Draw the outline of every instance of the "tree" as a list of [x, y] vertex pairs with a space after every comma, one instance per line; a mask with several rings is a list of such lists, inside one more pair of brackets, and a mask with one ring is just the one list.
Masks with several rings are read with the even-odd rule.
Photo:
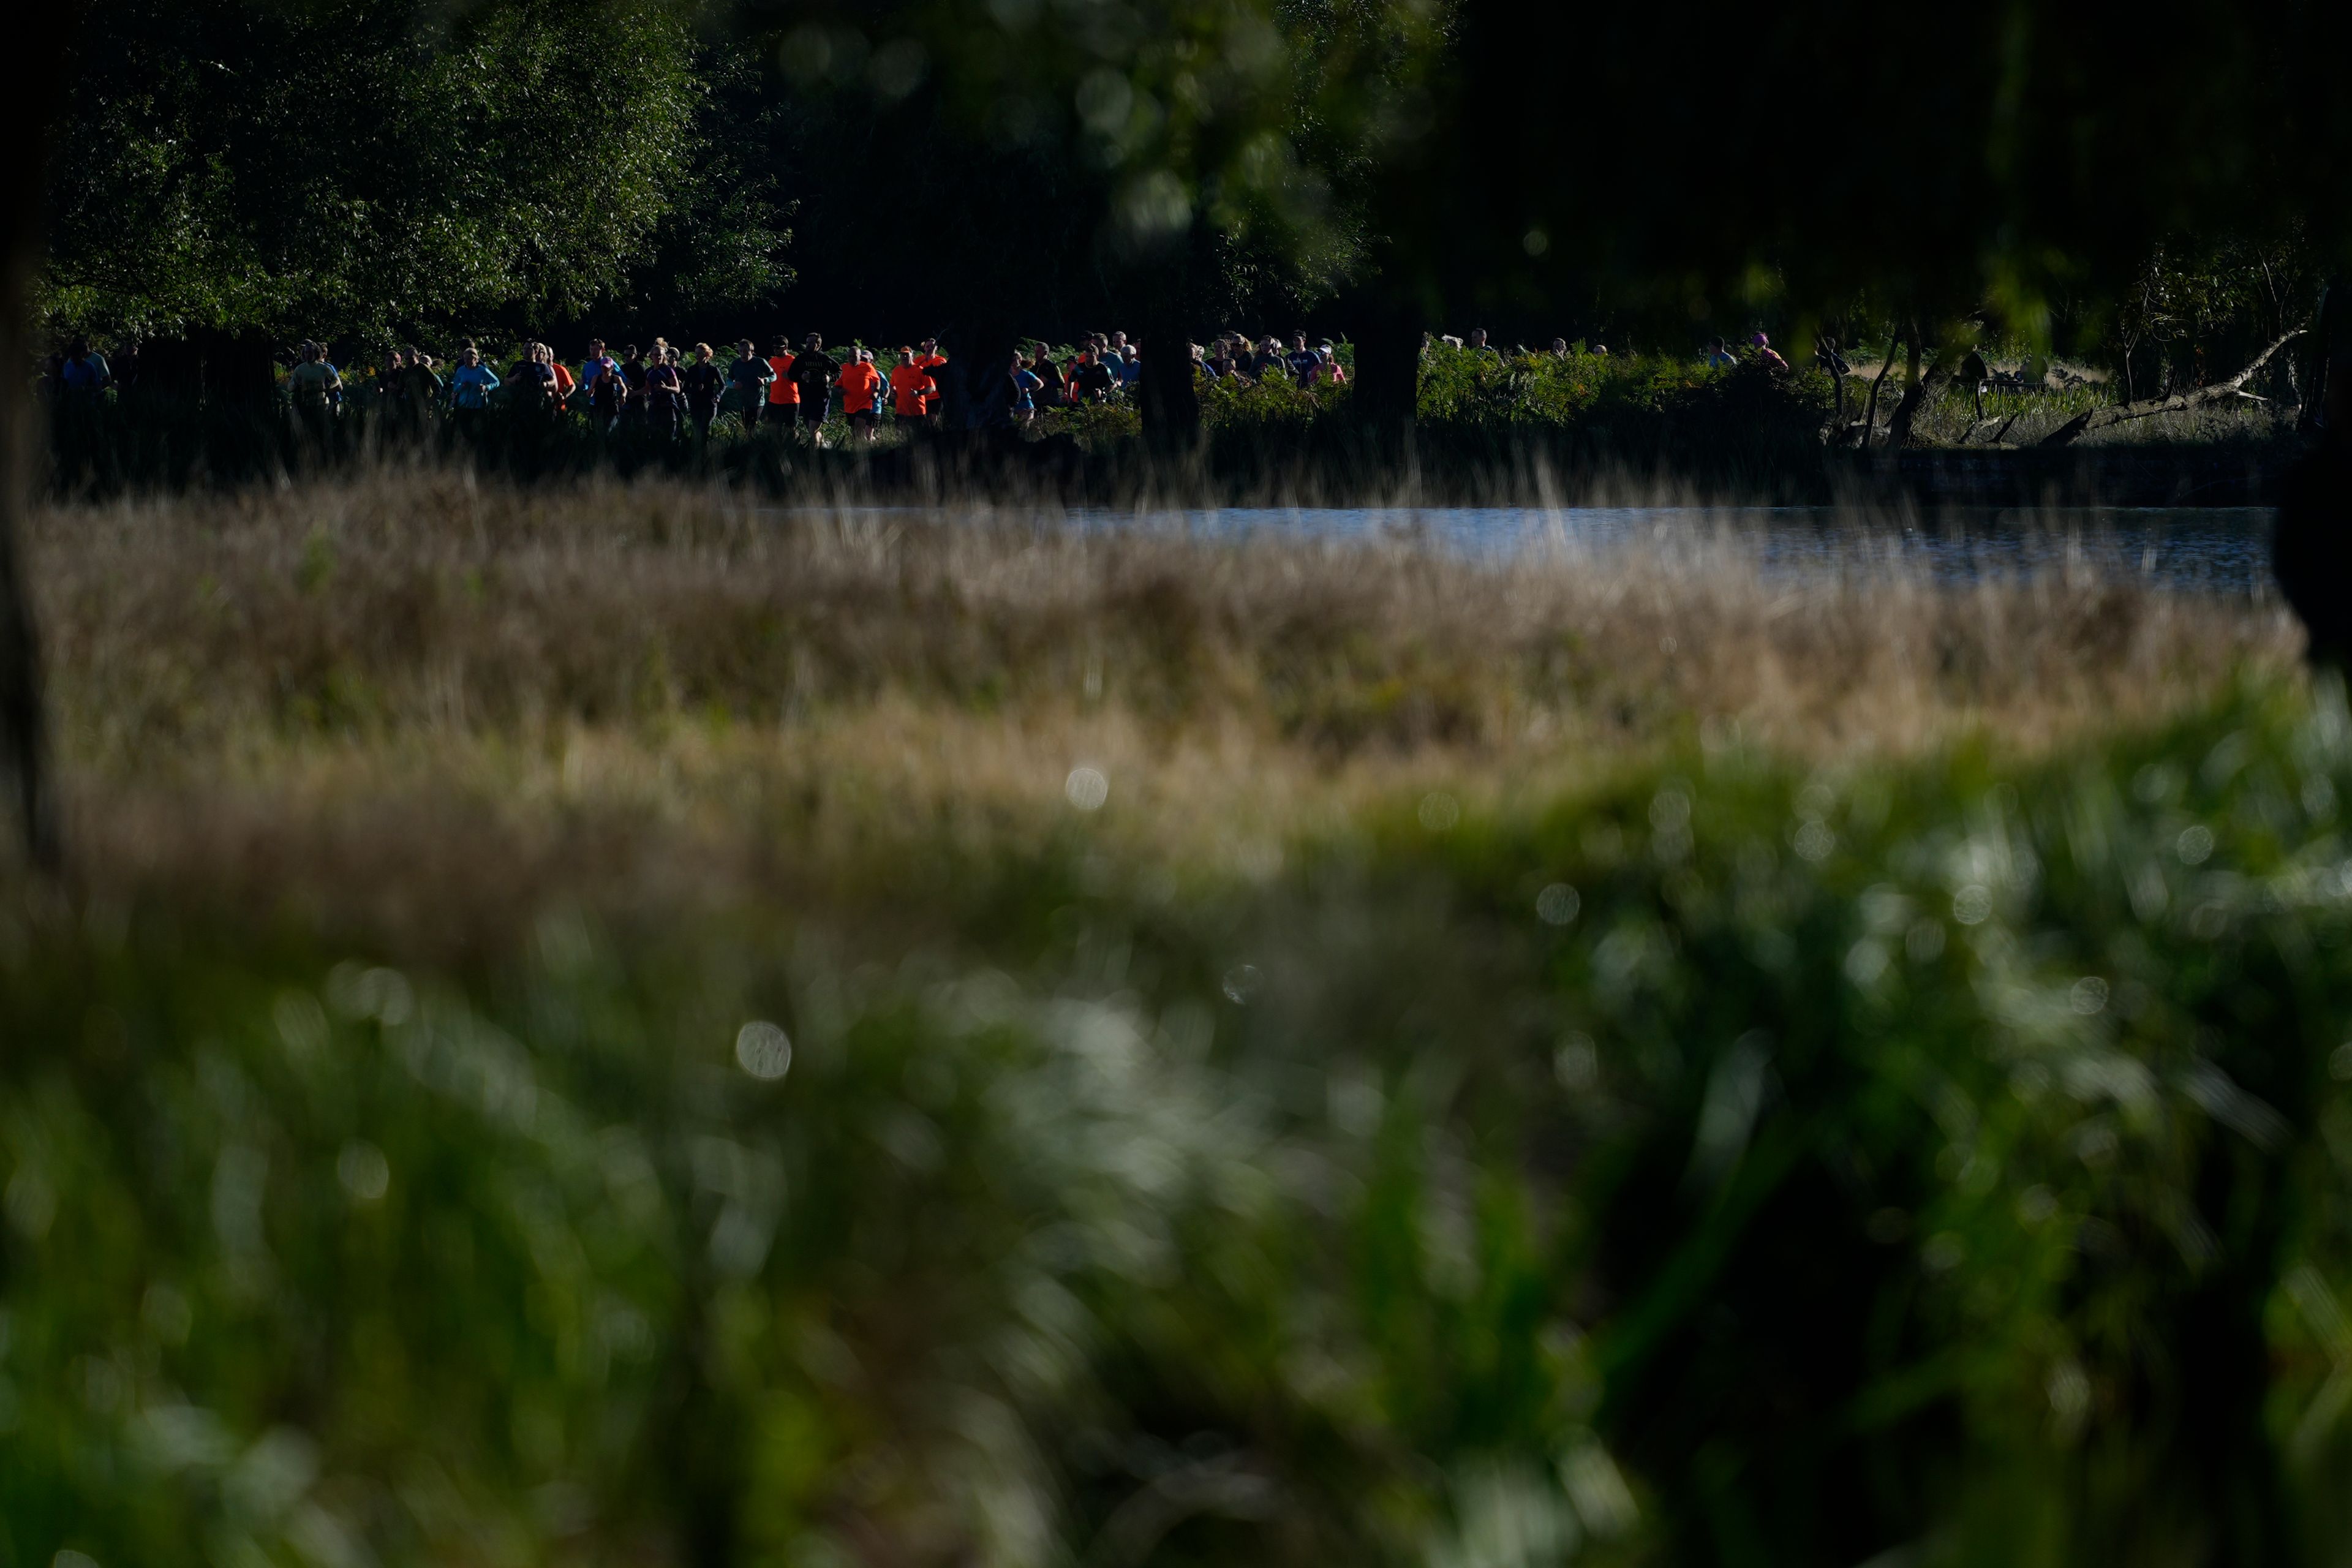
[[[33, 864], [53, 865], [60, 852], [50, 777], [38, 647], [23, 564], [21, 527], [29, 488], [27, 384], [22, 374], [0, 374], [0, 769], [22, 844]], [[21, 368], [28, 358], [30, 302], [40, 258], [43, 150], [67, 78], [57, 67], [74, 17], [68, 6], [41, 6], [21, 20], [16, 38], [32, 67], [20, 91], [8, 95], [0, 121], [21, 154], [0, 172], [0, 210], [9, 219], [0, 230], [0, 365]]]
[[[1374, 84], [1397, 84], [1421, 58], [1425, 6], [1389, 0], [1163, 0], [1140, 7], [1102, 0], [904, 0], [875, 6], [802, 0], [730, 12], [738, 25], [774, 44], [800, 138], [793, 183], [808, 191], [809, 283], [825, 296], [833, 268], [849, 268], [904, 318], [936, 323], [951, 348], [950, 422], [971, 428], [1003, 419], [993, 376], [1027, 323], [1123, 299], [1139, 322], [1148, 366], [1183, 367], [1187, 334], [1205, 317], [1249, 296], [1307, 298], [1330, 292], [1364, 258], [1361, 191], [1378, 142], [1405, 121]], [[1181, 446], [1196, 413], [1188, 397], [1146, 394], [1145, 411], [1158, 436]], [[874, 245], [847, 244], [858, 219], [885, 230]]]
[[1370, 226], [1384, 238], [1371, 272], [1385, 298], [1486, 308], [1536, 308], [1596, 295], [1658, 335], [1689, 336], [1708, 320], [1772, 315], [1796, 329], [1831, 316], [1917, 322], [1936, 341], [1980, 311], [2032, 336], [2063, 300], [2096, 311], [2127, 288], [2147, 254], [2168, 235], [2271, 234], [2299, 219], [2324, 257], [2340, 256], [2348, 231], [2339, 195], [2352, 156], [2352, 124], [2321, 63], [2341, 58], [2347, 24], [2337, 7], [2217, 8], [2183, 0], [2048, 7], [2011, 3], [1979, 18], [1854, 0], [1576, 8], [1511, 0], [1460, 0], [1433, 82], [1433, 132], [1378, 189]]
[[279, 337], [388, 333], [402, 326], [476, 320], [498, 310], [567, 318], [624, 289], [691, 201], [688, 223], [727, 226], [714, 282], [741, 289], [781, 281], [769, 212], [746, 207], [741, 168], [710, 154], [709, 58], [683, 13], [653, 0], [504, 0], [454, 9], [403, 0], [100, 0], [79, 32], [69, 69], [75, 80], [51, 177], [58, 199], [41, 301], [47, 327], [149, 337], [257, 331]]

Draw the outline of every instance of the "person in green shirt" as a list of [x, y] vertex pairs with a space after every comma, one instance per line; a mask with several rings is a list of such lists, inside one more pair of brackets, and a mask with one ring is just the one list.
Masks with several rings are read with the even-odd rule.
[[290, 374], [288, 384], [289, 397], [298, 418], [315, 436], [323, 438], [342, 385], [339, 372], [326, 361], [323, 345], [307, 341], [301, 347], [301, 359]]

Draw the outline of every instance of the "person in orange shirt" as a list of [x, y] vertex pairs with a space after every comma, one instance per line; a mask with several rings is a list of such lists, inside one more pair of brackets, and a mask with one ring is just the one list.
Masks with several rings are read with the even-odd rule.
[[946, 356], [939, 353], [937, 339], [926, 338], [920, 342], [918, 352], [912, 362], [915, 367], [932, 378], [932, 388], [926, 395], [922, 416], [937, 427], [943, 405], [943, 389], [935, 373], [949, 363]]
[[937, 383], [919, 363], [915, 349], [902, 348], [899, 352], [899, 363], [890, 372], [890, 385], [894, 400], [894, 413], [900, 421], [919, 422], [926, 416], [929, 399], [937, 395]]
[[873, 363], [868, 350], [842, 367], [836, 379], [844, 396], [845, 412], [853, 431], [862, 430], [866, 444], [871, 445], [877, 435], [877, 395], [882, 384], [882, 376]]
[[[778, 422], [788, 435], [795, 423], [800, 392], [791, 374], [794, 359], [786, 337], [779, 336], [772, 339], [768, 363], [775, 376], [767, 390], [771, 423]], [[781, 414], [774, 411], [781, 407], [786, 411]]]

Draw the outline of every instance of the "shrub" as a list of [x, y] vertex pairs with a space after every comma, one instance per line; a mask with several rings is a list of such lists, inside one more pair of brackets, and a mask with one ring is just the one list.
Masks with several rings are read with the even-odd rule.
[[1971, 751], [1917, 764], [1793, 769], [1717, 734], [1590, 795], [1497, 816], [1433, 792], [1287, 846], [1270, 880], [1130, 867], [1079, 827], [941, 847], [954, 931], [920, 952], [862, 949], [846, 906], [712, 916], [621, 935], [552, 910], [522, 958], [430, 973], [315, 949], [299, 931], [201, 919], [163, 900], [79, 905], [19, 889], [2, 934], [0, 1552], [36, 1563], [68, 1547], [110, 1564], [297, 1553], [310, 1561], [795, 1557], [1488, 1562], [1499, 1542], [1692, 1561], [1855, 1561], [1904, 1546], [1952, 1561], [2154, 1561], [2224, 1531], [2249, 1562], [2339, 1544], [2349, 1098], [2340, 1047], [2352, 987], [2352, 876], [2340, 835], [2352, 734], [2339, 695], [2252, 689], [2169, 731], [2016, 770]]

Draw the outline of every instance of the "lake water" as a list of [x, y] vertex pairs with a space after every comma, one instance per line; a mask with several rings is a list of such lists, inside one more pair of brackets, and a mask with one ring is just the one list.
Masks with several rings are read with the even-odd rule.
[[[1486, 561], [1505, 562], [1534, 552], [1596, 558], [1628, 550], [1670, 554], [1732, 550], [1769, 575], [1870, 569], [1914, 572], [1950, 583], [2067, 570], [2137, 577], [2167, 589], [2238, 595], [2268, 590], [2272, 509], [2251, 507], [2159, 508], [1943, 508], [1928, 513], [1890, 513], [1836, 507], [1725, 508], [1644, 506], [1555, 508], [1243, 508], [1132, 511], [1102, 508], [1036, 514], [1037, 524], [1103, 529], [1163, 529], [1212, 539], [1265, 535], [1297, 539], [1416, 543]], [[853, 507], [829, 510], [832, 515], [922, 516], [950, 522], [971, 514], [958, 508]]]
[[1531, 551], [1607, 552], [1630, 548], [1655, 551], [1727, 545], [1751, 551], [1766, 572], [1804, 573], [1867, 563], [1902, 566], [1954, 581], [2054, 570], [2083, 569], [2135, 574], [2175, 589], [2241, 594], [2269, 584], [2268, 543], [2273, 514], [2268, 508], [1957, 508], [1903, 518], [1828, 507], [1759, 508], [1591, 507], [1553, 509], [1485, 508], [1247, 509], [1149, 513], [1087, 511], [1076, 515], [1090, 526], [1166, 526], [1216, 538], [1255, 533], [1350, 540], [1417, 540], [1478, 558], [1507, 558]]

